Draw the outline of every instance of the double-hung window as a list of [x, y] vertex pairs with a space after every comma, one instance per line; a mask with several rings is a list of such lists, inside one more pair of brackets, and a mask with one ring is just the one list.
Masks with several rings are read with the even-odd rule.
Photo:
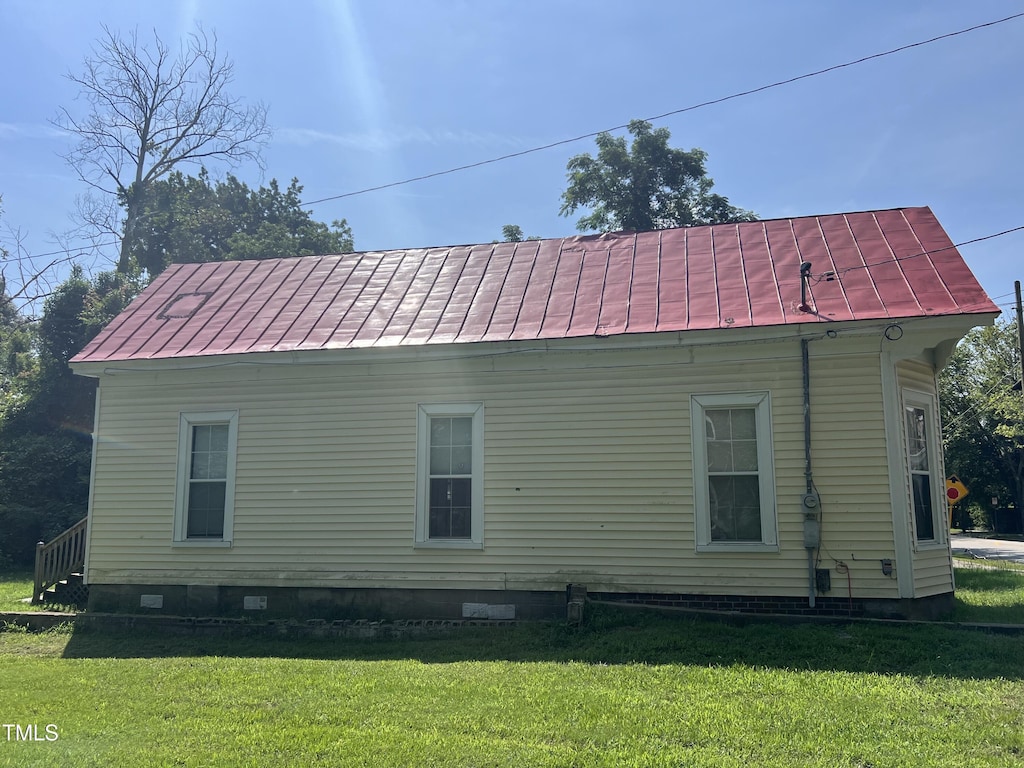
[[696, 546], [698, 550], [741, 551], [777, 549], [777, 529], [769, 394], [764, 392], [718, 395], [692, 395], [691, 404], [694, 479]]
[[238, 411], [224, 411], [220, 412], [184, 413], [180, 414], [177, 487], [174, 532], [174, 542], [202, 545], [221, 546], [229, 545], [232, 539]]
[[906, 440], [911, 507], [915, 540], [922, 543], [940, 542], [939, 530], [944, 520], [945, 504], [936, 488], [941, 475], [933, 398], [925, 394], [904, 390], [904, 424]]
[[421, 546], [437, 546], [459, 548], [481, 548], [483, 543], [483, 404], [421, 404], [418, 410], [417, 433], [418, 437], [417, 454], [416, 545]]

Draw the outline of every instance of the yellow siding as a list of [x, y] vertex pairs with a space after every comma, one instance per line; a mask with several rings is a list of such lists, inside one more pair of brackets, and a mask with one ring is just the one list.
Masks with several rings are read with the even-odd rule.
[[[802, 534], [804, 471], [802, 383], [799, 342], [787, 341], [750, 347], [741, 345], [714, 349], [551, 353], [456, 359], [428, 365], [252, 365], [110, 376], [103, 379], [88, 579], [94, 583], [562, 589], [572, 581], [595, 591], [648, 591], [797, 596], [807, 594], [807, 566]], [[895, 581], [882, 575], [879, 560], [894, 557], [877, 353], [835, 354], [832, 343], [811, 344], [813, 475], [822, 500], [823, 538], [820, 567], [833, 569], [833, 596], [847, 596], [846, 576], [835, 571], [837, 561], [847, 564], [853, 597], [896, 597]], [[695, 553], [689, 394], [770, 390], [780, 547], [778, 553]], [[485, 546], [483, 550], [416, 549], [413, 541], [418, 402], [479, 402], [485, 403]], [[233, 547], [205, 549], [171, 546], [179, 411], [227, 410], [239, 410]]]
[[[914, 597], [925, 597], [949, 592], [953, 590], [952, 560], [947, 539], [944, 535], [939, 545], [916, 545], [912, 553], [914, 576]], [[901, 388], [906, 388], [936, 397], [936, 408], [938, 407], [935, 374], [932, 366], [923, 362], [907, 360], [897, 364], [897, 375]], [[941, 478], [945, 477], [943, 464], [940, 460], [938, 471]], [[935, 426], [938, 430], [938, 418], [936, 414]], [[910, 491], [908, 484], [907, 491], [909, 497]]]

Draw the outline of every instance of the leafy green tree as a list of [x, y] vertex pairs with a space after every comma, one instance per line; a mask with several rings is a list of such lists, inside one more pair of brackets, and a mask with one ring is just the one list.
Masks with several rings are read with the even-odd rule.
[[140, 215], [130, 259], [153, 277], [174, 262], [201, 262], [349, 252], [353, 250], [352, 232], [345, 220], [335, 220], [330, 226], [311, 218], [311, 212], [301, 208], [301, 185], [293, 178], [287, 189], [281, 190], [276, 180], [271, 180], [268, 186], [253, 189], [229, 173], [224, 181], [212, 182], [204, 168], [195, 178], [175, 171], [150, 186], [146, 203]]
[[145, 209], [140, 213], [127, 271], [107, 272], [88, 279], [79, 267], [46, 299], [41, 320], [33, 325], [20, 317], [8, 300], [0, 301], [0, 563], [31, 564], [35, 541], [50, 539], [86, 514], [95, 396], [94, 381], [73, 375], [67, 363], [143, 288], [142, 269], [154, 277], [172, 261], [204, 261], [352, 251], [351, 232], [344, 220], [329, 226], [314, 220], [300, 206], [301, 187], [295, 179], [285, 191], [275, 183], [253, 190], [233, 176], [213, 184], [204, 171], [194, 178], [175, 172], [150, 184]]
[[0, 274], [0, 420], [11, 404], [11, 400], [15, 395], [18, 380], [32, 368], [34, 362], [33, 345], [33, 327], [16, 310], [6, 290], [6, 283]]
[[49, 539], [86, 515], [95, 395], [95, 382], [73, 375], [67, 364], [128, 302], [141, 288], [139, 281], [118, 273], [104, 273], [88, 280], [77, 266], [70, 275], [46, 300], [42, 318], [32, 334], [31, 356], [15, 377], [11, 377], [0, 416], [0, 564], [28, 565], [32, 561], [35, 541]]
[[131, 260], [137, 229], [155, 183], [183, 164], [205, 165], [219, 161], [234, 166], [246, 160], [261, 162], [261, 149], [270, 136], [263, 104], [246, 105], [227, 90], [233, 77], [233, 63], [218, 52], [216, 35], [208, 34], [199, 26], [183, 42], [176, 55], [154, 32], [152, 43], [141, 42], [136, 31], [124, 36], [104, 26], [104, 35], [86, 61], [82, 73], [67, 76], [79, 88], [79, 101], [88, 107], [83, 115], [63, 108], [54, 123], [72, 135], [76, 142], [65, 159], [98, 196], [84, 199], [81, 212], [87, 223], [108, 234], [122, 237], [117, 271], [130, 274], [134, 266]]
[[994, 510], [991, 499], [998, 498], [1000, 507], [1007, 507], [1011, 501], [1017, 510], [1024, 509], [1024, 401], [1020, 392], [1011, 388], [1021, 375], [1015, 322], [997, 323], [992, 326], [972, 330], [958, 346], [940, 377], [940, 399], [943, 420], [947, 472], [958, 475], [971, 492], [964, 503], [989, 520]]
[[20, 315], [9, 292], [4, 273], [8, 265], [9, 252], [0, 245], [0, 424], [8, 409], [15, 404], [20, 390], [19, 380], [28, 374], [34, 364], [32, 325]]
[[542, 239], [538, 236], [533, 236], [525, 237], [522, 229], [519, 225], [511, 224], [507, 224], [502, 227], [502, 242], [521, 242], [525, 240], [537, 240]]
[[518, 225], [511, 224], [507, 224], [502, 227], [502, 234], [503, 242], [522, 242], [525, 238], [522, 228]]
[[28, 567], [34, 562], [35, 542], [50, 540], [85, 516], [87, 512], [91, 447], [88, 438], [68, 432], [54, 432], [41, 434], [26, 433], [4, 438], [0, 451], [0, 568], [13, 566]]
[[603, 133], [596, 137], [598, 153], [596, 158], [586, 153], [572, 157], [567, 164], [568, 186], [562, 196], [561, 216], [569, 216], [581, 208], [590, 208], [592, 213], [577, 220], [579, 231], [652, 230], [675, 227], [755, 220], [752, 212], [733, 207], [726, 197], [710, 192], [714, 184], [705, 171], [706, 153], [697, 147], [688, 151], [669, 147], [670, 132], [665, 128], [652, 129], [651, 124], [641, 119], [629, 122], [628, 131], [633, 137], [632, 146], [627, 146], [626, 138]]

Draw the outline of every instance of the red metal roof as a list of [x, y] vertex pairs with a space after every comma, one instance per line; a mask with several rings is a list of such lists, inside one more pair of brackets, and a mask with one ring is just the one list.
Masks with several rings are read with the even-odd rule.
[[[636, 233], [616, 233], [547, 240], [250, 261], [172, 265], [76, 357], [73, 362], [177, 358], [240, 353], [544, 339], [825, 322], [998, 312], [927, 207], [773, 220]], [[810, 311], [801, 310], [800, 263], [811, 262]]]

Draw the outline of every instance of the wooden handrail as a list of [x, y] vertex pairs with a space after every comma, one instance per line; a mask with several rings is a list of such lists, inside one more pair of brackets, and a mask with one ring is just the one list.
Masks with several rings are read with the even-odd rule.
[[88, 518], [86, 517], [47, 543], [37, 542], [32, 604], [41, 604], [47, 589], [62, 580], [84, 568], [85, 556], [86, 531]]

